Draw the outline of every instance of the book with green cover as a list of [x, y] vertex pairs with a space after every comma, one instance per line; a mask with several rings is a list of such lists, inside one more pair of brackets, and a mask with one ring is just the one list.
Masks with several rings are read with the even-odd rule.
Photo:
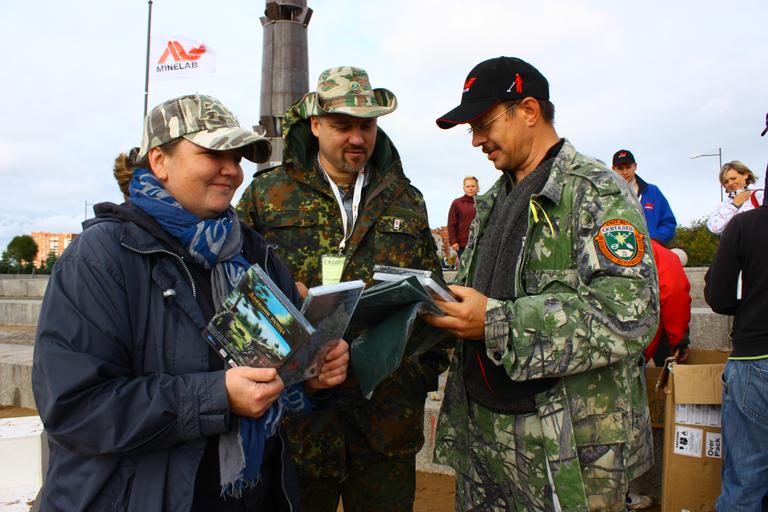
[[351, 328], [363, 332], [351, 344], [351, 362], [363, 394], [369, 399], [377, 385], [398, 369], [403, 358], [426, 351], [444, 338], [439, 336], [412, 336], [418, 314], [422, 312], [441, 315], [441, 311], [432, 298], [431, 294], [421, 285], [417, 276], [410, 276], [400, 280], [382, 282], [364, 290], [351, 321]]

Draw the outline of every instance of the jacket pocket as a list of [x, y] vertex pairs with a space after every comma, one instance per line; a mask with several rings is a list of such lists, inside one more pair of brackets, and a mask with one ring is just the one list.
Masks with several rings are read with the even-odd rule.
[[265, 225], [271, 228], [297, 228], [315, 226], [318, 222], [317, 214], [315, 211], [293, 210], [274, 210], [264, 212], [263, 219]]
[[548, 292], [552, 293], [572, 291], [578, 289], [578, 277], [576, 269], [567, 269], [561, 270], [549, 269], [543, 270], [526, 268], [523, 273], [523, 280], [526, 293], [530, 295], [540, 294], [544, 289], [549, 288]]
[[90, 507], [90, 510], [101, 510], [119, 512], [127, 511], [129, 508], [132, 490], [137, 467], [136, 460], [132, 457], [126, 456], [121, 458], [117, 466]]
[[[386, 264], [397, 266], [413, 268], [423, 268], [426, 260], [431, 262], [430, 255], [424, 255], [424, 245], [421, 239], [422, 234], [426, 227], [425, 220], [411, 215], [396, 216], [392, 215], [382, 215], [375, 224], [376, 244], [374, 259], [382, 264], [384, 260], [388, 260]], [[381, 255], [387, 255], [382, 261]]]
[[408, 235], [414, 237], [419, 237], [426, 226], [424, 220], [418, 217], [410, 216], [381, 215], [376, 223], [376, 230], [379, 235]]
[[615, 411], [602, 414], [595, 414], [573, 422], [574, 434], [577, 447], [582, 447], [592, 445], [605, 445], [610, 444], [623, 443], [627, 441], [627, 434], [625, 424], [624, 415], [619, 411]]

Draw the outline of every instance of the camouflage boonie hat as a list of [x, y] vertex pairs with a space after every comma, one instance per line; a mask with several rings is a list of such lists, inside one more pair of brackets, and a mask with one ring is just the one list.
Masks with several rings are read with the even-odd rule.
[[319, 77], [316, 91], [306, 94], [299, 103], [299, 111], [300, 117], [305, 118], [330, 114], [344, 114], [361, 118], [373, 118], [385, 115], [394, 111], [397, 106], [397, 100], [394, 94], [388, 90], [382, 88], [372, 89], [367, 72], [359, 68], [348, 66], [329, 68], [322, 72]]
[[253, 162], [258, 163], [266, 161], [271, 153], [271, 144], [266, 138], [252, 131], [241, 128], [235, 116], [219, 101], [211, 96], [201, 95], [188, 95], [165, 101], [152, 109], [145, 118], [143, 137], [136, 160], [140, 163], [147, 155], [149, 150], [182, 137], [193, 143], [208, 149], [221, 151], [242, 148], [244, 157]]

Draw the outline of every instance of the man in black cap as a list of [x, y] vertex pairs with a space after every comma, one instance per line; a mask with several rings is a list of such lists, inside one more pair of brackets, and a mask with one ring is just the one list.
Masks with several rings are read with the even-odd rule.
[[650, 467], [652, 444], [640, 353], [656, 332], [658, 304], [656, 274], [642, 212], [619, 177], [597, 161], [578, 153], [567, 140], [559, 138], [554, 128], [554, 106], [549, 100], [549, 83], [536, 68], [518, 58], [500, 57], [480, 63], [466, 76], [460, 105], [437, 120], [441, 129], [468, 123], [474, 147], [480, 147], [502, 175], [486, 194], [476, 196], [477, 216], [456, 281], [464, 286], [451, 286], [460, 301], [440, 304], [446, 315], [425, 317], [427, 321], [462, 338], [455, 352], [439, 420], [436, 459], [456, 469], [456, 510], [625, 510], [628, 482]]
[[677, 222], [667, 200], [658, 187], [645, 181], [636, 174], [637, 164], [634, 156], [629, 150], [621, 149], [613, 155], [612, 169], [623, 177], [637, 196], [643, 209], [646, 221], [651, 238], [663, 244], [667, 244], [674, 236]]

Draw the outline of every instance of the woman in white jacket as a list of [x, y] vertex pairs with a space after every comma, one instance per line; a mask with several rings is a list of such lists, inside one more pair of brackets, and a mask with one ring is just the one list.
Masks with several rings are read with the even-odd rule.
[[723, 165], [719, 174], [720, 181], [727, 193], [727, 197], [716, 210], [709, 215], [707, 222], [708, 229], [715, 234], [720, 235], [734, 215], [756, 208], [763, 204], [763, 189], [758, 189], [754, 186], [758, 178], [744, 163], [734, 160]]

